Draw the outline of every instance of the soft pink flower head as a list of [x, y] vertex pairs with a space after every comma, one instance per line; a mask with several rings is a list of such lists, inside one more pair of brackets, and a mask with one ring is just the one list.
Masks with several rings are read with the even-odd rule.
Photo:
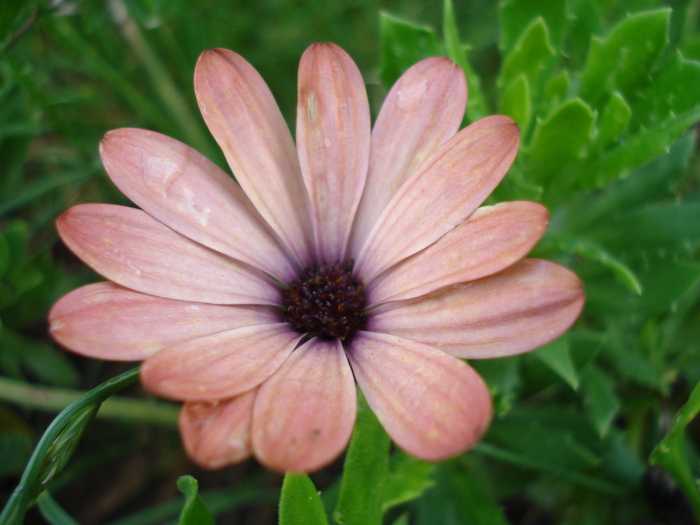
[[146, 389], [184, 403], [179, 424], [186, 450], [196, 463], [214, 469], [254, 456], [272, 469], [316, 471], [342, 453], [352, 433], [356, 412], [356, 383], [395, 444], [420, 459], [440, 460], [463, 452], [478, 441], [490, 422], [492, 407], [487, 385], [463, 359], [502, 357], [531, 350], [560, 336], [578, 317], [584, 300], [580, 281], [567, 269], [546, 261], [523, 258], [544, 233], [549, 214], [534, 202], [509, 202], [479, 208], [507, 171], [518, 149], [518, 128], [510, 118], [494, 115], [459, 130], [468, 93], [462, 70], [446, 58], [429, 58], [409, 68], [389, 93], [372, 130], [363, 79], [350, 57], [334, 44], [313, 44], [302, 57], [299, 74], [296, 145], [265, 82], [241, 56], [221, 48], [203, 53], [195, 71], [195, 90], [203, 117], [225, 155], [237, 181], [188, 146], [155, 132], [127, 128], [108, 132], [101, 144], [101, 158], [112, 181], [142, 210], [107, 204], [86, 204], [73, 207], [57, 219], [59, 234], [73, 252], [109, 281], [85, 286], [63, 297], [50, 311], [51, 333], [60, 344], [83, 355], [112, 360], [144, 360], [140, 374]]

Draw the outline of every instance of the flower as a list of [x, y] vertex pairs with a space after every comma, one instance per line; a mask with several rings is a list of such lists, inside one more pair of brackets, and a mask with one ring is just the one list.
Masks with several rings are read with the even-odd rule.
[[116, 186], [141, 209], [105, 204], [79, 204], [56, 220], [61, 238], [76, 255], [110, 281], [84, 286], [61, 298], [50, 313], [51, 333], [60, 344], [83, 355], [112, 360], [142, 360], [141, 381], [149, 391], [184, 403], [179, 425], [186, 450], [202, 467], [217, 468], [254, 456], [271, 469], [313, 471], [333, 461], [348, 444], [356, 414], [356, 383], [391, 438], [408, 453], [426, 460], [441, 460], [466, 450], [478, 441], [490, 422], [492, 407], [487, 385], [462, 358], [494, 358], [531, 350], [561, 335], [578, 317], [584, 300], [580, 282], [568, 269], [546, 261], [523, 258], [543, 234], [549, 217], [545, 208], [533, 202], [509, 202], [478, 208], [508, 170], [518, 148], [518, 127], [503, 115], [484, 118], [459, 131], [468, 91], [462, 70], [446, 58], [430, 58], [411, 67], [389, 92], [372, 131], [366, 93], [361, 75], [350, 57], [333, 43], [312, 44], [302, 57], [299, 71], [296, 145], [268, 88], [257, 72], [241, 56], [221, 48], [203, 53], [195, 70], [195, 89], [201, 112], [239, 183], [187, 145], [157, 133], [139, 129], [119, 129], [105, 134], [100, 150], [105, 169]]

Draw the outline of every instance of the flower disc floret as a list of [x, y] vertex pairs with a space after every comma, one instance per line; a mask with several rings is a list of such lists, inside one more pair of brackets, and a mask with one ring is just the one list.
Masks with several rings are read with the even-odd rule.
[[315, 265], [305, 270], [298, 279], [290, 283], [283, 291], [284, 316], [286, 321], [292, 324], [298, 332], [328, 340], [339, 339], [344, 340], [350, 338], [357, 329], [361, 328], [365, 319], [363, 312], [366, 301], [363, 285], [352, 274], [353, 262]]

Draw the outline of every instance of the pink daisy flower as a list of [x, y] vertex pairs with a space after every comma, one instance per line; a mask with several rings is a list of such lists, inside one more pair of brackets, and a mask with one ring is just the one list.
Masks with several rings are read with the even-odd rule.
[[507, 172], [518, 148], [518, 128], [510, 118], [493, 115], [459, 130], [468, 91], [461, 69], [446, 58], [428, 58], [409, 69], [389, 92], [372, 131], [364, 80], [350, 57], [333, 43], [313, 44], [302, 57], [299, 73], [296, 145], [266, 84], [253, 68], [235, 52], [219, 49], [203, 53], [195, 70], [195, 90], [203, 117], [226, 156], [237, 182], [189, 146], [157, 133], [139, 129], [109, 131], [100, 145], [103, 163], [114, 184], [142, 210], [107, 204], [85, 204], [72, 207], [57, 220], [58, 233], [73, 252], [109, 281], [85, 286], [61, 298], [50, 313], [51, 333], [60, 344], [82, 355], [111, 360], [144, 360], [140, 377], [148, 391], [184, 403], [179, 424], [186, 450], [196, 463], [214, 469], [254, 456], [271, 469], [313, 471], [333, 461], [349, 443], [356, 415], [356, 383], [395, 444], [418, 458], [437, 461], [460, 453], [477, 442], [490, 422], [492, 407], [487, 385], [463, 359], [502, 357], [530, 350], [559, 337], [578, 317], [584, 300], [580, 281], [570, 270], [546, 261], [523, 258], [544, 233], [549, 215], [541, 205], [530, 202], [509, 202], [478, 208]]

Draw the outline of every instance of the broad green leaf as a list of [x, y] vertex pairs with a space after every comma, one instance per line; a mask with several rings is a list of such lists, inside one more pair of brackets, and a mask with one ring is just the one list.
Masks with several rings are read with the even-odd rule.
[[397, 451], [391, 456], [389, 471], [385, 482], [381, 488], [382, 502], [382, 508], [383, 512], [397, 505], [403, 504], [416, 498], [433, 485], [432, 475], [435, 469], [435, 464], [422, 461], [412, 457], [401, 451]]
[[680, 52], [676, 52], [673, 56], [658, 72], [654, 74], [650, 83], [641, 93], [638, 101], [634, 106], [634, 128], [649, 127], [655, 123], [700, 107], [700, 62], [685, 59]]
[[501, 28], [500, 39], [500, 47], [504, 50], [510, 50], [516, 43], [519, 37], [533, 20], [539, 17], [544, 20], [551, 33], [551, 41], [555, 47], [561, 48], [569, 21], [567, 15], [566, 2], [562, 0], [555, 0], [543, 2], [534, 2], [530, 0], [502, 0], [500, 3], [499, 16]]
[[417, 62], [428, 57], [442, 55], [442, 50], [434, 30], [430, 28], [416, 25], [409, 22], [397, 19], [386, 13], [380, 13], [380, 38], [381, 56], [379, 76], [384, 86], [388, 88], [393, 85], [403, 72]]
[[567, 337], [561, 337], [535, 350], [532, 354], [553, 371], [576, 391], [579, 385], [579, 376], [572, 359], [568, 342]]
[[282, 487], [279, 510], [279, 525], [327, 525], [328, 521], [321, 500], [313, 483], [306, 473], [296, 473], [288, 472], [285, 476]]
[[595, 145], [597, 149], [603, 149], [616, 142], [627, 129], [632, 113], [630, 107], [619, 92], [614, 92], [609, 99], [602, 112], [597, 124], [598, 134]]
[[677, 414], [668, 433], [654, 449], [651, 454], [649, 460], [652, 465], [658, 465], [664, 468], [672, 475], [684, 492], [693, 508], [696, 518], [700, 519], [700, 494], [696, 479], [696, 473], [692, 472], [685, 451], [685, 429], [695, 418], [700, 410], [700, 382], [695, 387], [686, 403]]
[[358, 394], [358, 411], [354, 432], [346, 456], [339, 498], [333, 517], [338, 524], [345, 525], [363, 524], [370, 525], [382, 525], [382, 487], [387, 475], [390, 440], [380, 423], [365, 401], [364, 396]]
[[467, 104], [467, 116], [470, 121], [474, 121], [480, 118], [487, 116], [489, 114], [481, 88], [481, 82], [479, 77], [474, 71], [467, 59], [467, 50], [461, 43], [453, 9], [452, 0], [444, 0], [443, 9], [443, 36], [449, 58], [463, 69], [467, 80], [469, 93]]
[[493, 497], [486, 489], [482, 480], [478, 478], [478, 473], [465, 469], [458, 469], [454, 468], [447, 474], [450, 478], [452, 491], [451, 498], [456, 503], [457, 511], [463, 523], [468, 523], [472, 525], [508, 525], [509, 521], [507, 520], [500, 507]]
[[179, 525], [214, 525], [215, 522], [211, 513], [202, 500], [198, 493], [198, 482], [194, 477], [187, 475], [179, 477], [177, 484], [179, 489], [185, 496], [185, 502], [179, 520]]
[[521, 130], [525, 131], [528, 130], [530, 121], [532, 114], [530, 87], [526, 76], [523, 74], [514, 79], [504, 91], [499, 103], [499, 113], [510, 117], [517, 123]]
[[522, 74], [526, 76], [534, 94], [536, 93], [542, 73], [549, 60], [555, 56], [555, 50], [550, 44], [548, 28], [543, 18], [536, 18], [523, 33], [514, 47], [505, 58], [496, 83], [502, 91], [515, 79]]
[[476, 360], [470, 363], [479, 373], [488, 385], [494, 402], [494, 410], [497, 415], [506, 412], [511, 409], [516, 399], [517, 389], [520, 383], [520, 358], [517, 356], [507, 358], [503, 358]]
[[574, 99], [563, 103], [544, 120], [537, 123], [529, 149], [529, 165], [533, 178], [541, 182], [545, 183], [560, 173], [564, 167], [580, 159], [590, 142], [594, 120], [594, 113], [588, 105], [580, 99]]
[[582, 384], [581, 393], [583, 397], [583, 403], [587, 413], [591, 419], [600, 436], [603, 437], [607, 434], [614, 419], [618, 413], [620, 406], [619, 400], [614, 391], [614, 381], [595, 366], [590, 364], [582, 373], [581, 376]]
[[640, 87], [646, 84], [653, 67], [668, 42], [667, 33], [671, 9], [660, 9], [630, 15], [620, 22], [603, 38], [593, 37], [581, 80], [579, 95], [593, 107], [602, 109], [609, 96], [616, 91], [620, 92], [627, 101], [632, 101]]

